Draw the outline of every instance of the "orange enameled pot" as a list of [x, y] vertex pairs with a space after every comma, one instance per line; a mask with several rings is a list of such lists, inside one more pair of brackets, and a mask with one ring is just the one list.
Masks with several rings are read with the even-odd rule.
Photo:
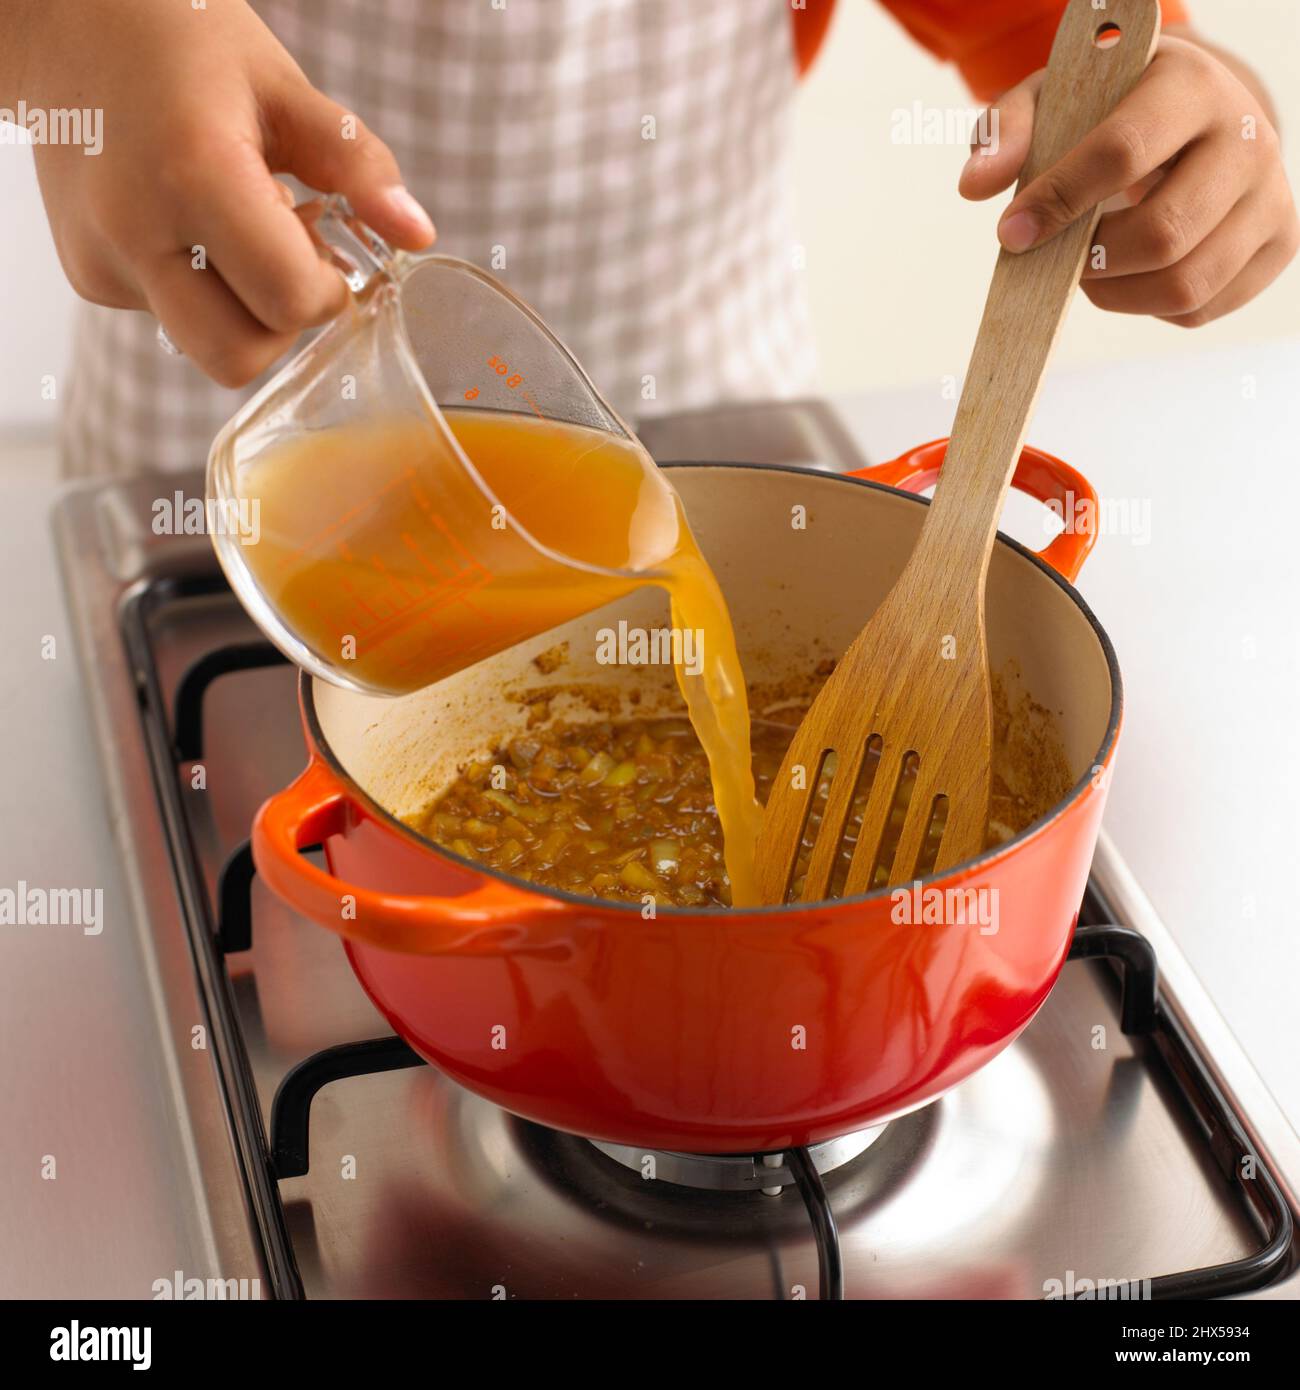
[[[456, 1081], [515, 1113], [563, 1130], [630, 1145], [707, 1153], [752, 1153], [814, 1143], [874, 1125], [930, 1101], [992, 1059], [1026, 1026], [1049, 992], [1066, 957], [1095, 844], [1120, 723], [1120, 680], [1110, 642], [1071, 585], [1094, 539], [1087, 525], [1061, 533], [1040, 555], [1000, 536], [990, 568], [987, 603], [990, 661], [1013, 697], [1024, 691], [1055, 717], [1074, 784], [1067, 797], [1013, 840], [915, 888], [811, 905], [743, 911], [661, 909], [648, 921], [640, 908], [537, 888], [438, 848], [400, 823], [452, 779], [458, 766], [522, 728], [544, 692], [552, 719], [591, 717], [590, 688], [638, 716], [675, 706], [671, 671], [598, 665], [595, 632], [620, 620], [648, 628], [668, 624], [664, 594], [649, 588], [401, 700], [377, 700], [302, 677], [301, 704], [310, 761], [300, 779], [261, 808], [252, 843], [258, 872], [289, 904], [342, 936], [356, 976], [398, 1035]], [[924, 519], [925, 500], [909, 494], [935, 481], [945, 440], [853, 477], [759, 465], [681, 464], [671, 468], [697, 537], [727, 594], [756, 711], [848, 644], [899, 573]], [[1027, 448], [1015, 484], [1069, 517], [1096, 516], [1093, 489], [1060, 460]], [[564, 641], [569, 659], [553, 671], [533, 659]], [[323, 843], [327, 871], [297, 852]]]

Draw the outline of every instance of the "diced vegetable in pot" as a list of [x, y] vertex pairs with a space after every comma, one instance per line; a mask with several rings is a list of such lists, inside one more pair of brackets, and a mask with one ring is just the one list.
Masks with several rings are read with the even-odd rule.
[[[470, 762], [450, 790], [409, 821], [413, 828], [461, 856], [542, 886], [640, 904], [649, 895], [663, 907], [705, 909], [729, 905], [730, 894], [706, 759], [686, 718], [589, 723], [536, 730], [495, 752], [490, 760]], [[791, 737], [792, 725], [755, 721], [752, 744], [757, 792], [763, 801]], [[1012, 795], [998, 776], [995, 746], [994, 821], [989, 843], [997, 843], [1027, 826], [1044, 809]], [[842, 885], [868, 783], [863, 781], [832, 886], [837, 895]], [[795, 881], [800, 884], [826, 801], [824, 785], [814, 804]]]
[[[727, 905], [729, 894], [706, 760], [685, 718], [621, 724], [601, 722], [536, 730], [471, 765], [446, 794], [410, 823], [439, 844], [466, 846], [466, 856], [541, 885], [642, 903], [648, 893], [662, 906], [697, 907]], [[776, 745], [768, 760], [779, 764], [780, 748]]]

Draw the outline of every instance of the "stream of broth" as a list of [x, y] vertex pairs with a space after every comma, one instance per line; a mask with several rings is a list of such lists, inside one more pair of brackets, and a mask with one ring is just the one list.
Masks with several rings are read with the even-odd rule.
[[[601, 431], [538, 418], [477, 410], [447, 410], [446, 422], [500, 507], [495, 510], [439, 433], [417, 418], [351, 425], [306, 433], [259, 456], [240, 476], [239, 493], [260, 506], [261, 538], [244, 552], [256, 581], [288, 627], [331, 665], [349, 669], [367, 686], [394, 694], [411, 693], [529, 636], [537, 635], [648, 583], [668, 590], [673, 630], [700, 634], [698, 675], [688, 671], [681, 643], [674, 644], [675, 674], [697, 737], [707, 755], [733, 905], [757, 905], [753, 855], [761, 818], [751, 765], [749, 708], [729, 614], [719, 585], [693, 538], [678, 496], [639, 444]], [[583, 563], [574, 567], [540, 554], [519, 533], [520, 526], [542, 546]]]

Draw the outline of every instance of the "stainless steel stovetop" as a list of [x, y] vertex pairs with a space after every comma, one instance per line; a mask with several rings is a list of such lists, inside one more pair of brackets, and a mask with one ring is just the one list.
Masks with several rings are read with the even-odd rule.
[[[170, 1089], [178, 1169], [159, 1182], [158, 1200], [184, 1207], [188, 1274], [258, 1281], [263, 1296], [323, 1298], [816, 1298], [819, 1260], [806, 1209], [777, 1158], [732, 1161], [723, 1192], [652, 1180], [589, 1142], [522, 1122], [459, 1088], [394, 1044], [330, 934], [295, 916], [255, 881], [245, 842], [259, 802], [294, 777], [303, 763], [293, 671], [275, 658], [223, 583], [205, 537], [157, 537], [149, 527], [155, 495], [203, 495], [199, 472], [113, 484], [71, 495], [54, 521], [117, 833], [130, 878], [164, 1057], [157, 1083]], [[1295, 1297], [1298, 1143], [1110, 843], [1102, 839], [1084, 920], [1130, 928], [1081, 930], [1078, 949], [1111, 959], [1073, 959], [1037, 1019], [1002, 1057], [939, 1101], [890, 1125], [822, 1178], [839, 1228], [847, 1298], [1043, 1298], [1056, 1281], [1153, 1279], [1153, 1295], [1246, 1293]], [[655, 423], [643, 435], [658, 458], [683, 457], [701, 437], [713, 440], [713, 456], [763, 457], [845, 467], [860, 464], [842, 431], [814, 402]], [[1153, 946], [1161, 974], [1157, 998], [1144, 943]]]

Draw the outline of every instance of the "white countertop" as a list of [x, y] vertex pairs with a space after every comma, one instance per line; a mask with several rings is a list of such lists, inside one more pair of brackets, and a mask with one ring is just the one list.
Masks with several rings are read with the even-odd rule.
[[[1300, 967], [1300, 574], [1296, 530], [1300, 509], [1300, 338], [1171, 360], [1054, 372], [1045, 385], [1028, 440], [1070, 463], [1091, 480], [1102, 498], [1149, 505], [1149, 544], [1125, 534], [1101, 534], [1077, 584], [1116, 646], [1125, 690], [1125, 719], [1106, 818], [1107, 830], [1294, 1126], [1300, 1123], [1300, 1015], [1295, 999]], [[948, 432], [956, 404], [934, 385], [837, 399], [833, 402], [873, 462]], [[1024, 502], [1008, 515], [1007, 531], [1036, 549], [1046, 544], [1043, 508]]]
[[[0, 1297], [116, 1296], [126, 1286], [148, 1291], [152, 1279], [169, 1274], [185, 1239], [170, 1210], [149, 1200], [170, 1162], [174, 1122], [162, 1074], [166, 1068], [112, 829], [49, 527], [49, 509], [60, 489], [15, 467], [16, 450], [4, 449], [0, 475], [0, 515], [5, 519], [0, 559], [0, 756], [5, 790], [0, 805], [0, 887], [102, 889], [102, 932], [88, 935], [77, 925], [0, 925], [0, 1112], [6, 1127], [0, 1146], [0, 1225], [17, 1259], [0, 1259]], [[46, 659], [45, 639], [54, 638], [52, 658]]]

